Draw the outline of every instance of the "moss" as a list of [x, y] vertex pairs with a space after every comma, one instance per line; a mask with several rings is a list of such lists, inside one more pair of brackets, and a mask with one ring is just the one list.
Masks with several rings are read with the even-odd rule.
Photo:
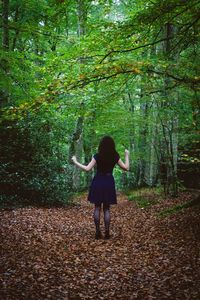
[[159, 212], [159, 215], [164, 217], [167, 216], [174, 214], [190, 207], [195, 207], [200, 208], [200, 203], [199, 199], [195, 199], [193, 200], [188, 202], [184, 202], [186, 203], [176, 205], [168, 209], [162, 210], [164, 211]]
[[126, 193], [130, 201], [135, 201], [138, 207], [143, 208], [149, 207], [159, 202], [159, 198], [160, 192], [158, 189], [154, 188], [141, 188], [143, 189], [132, 190], [134, 191], [129, 191]]

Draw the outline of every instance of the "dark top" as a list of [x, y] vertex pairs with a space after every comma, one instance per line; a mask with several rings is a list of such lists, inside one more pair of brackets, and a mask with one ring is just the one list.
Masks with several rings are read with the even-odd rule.
[[105, 158], [101, 158], [99, 154], [98, 153], [93, 156], [97, 163], [97, 173], [108, 174], [108, 173], [112, 173], [114, 167], [117, 162], [119, 161], [120, 157], [118, 153], [116, 152], [111, 160], [109, 157], [109, 160]]

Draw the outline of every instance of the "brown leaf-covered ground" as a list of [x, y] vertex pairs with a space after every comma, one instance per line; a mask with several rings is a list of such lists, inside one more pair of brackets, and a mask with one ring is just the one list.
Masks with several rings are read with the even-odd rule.
[[[134, 201], [130, 202], [124, 195], [118, 194], [118, 205], [112, 207], [111, 240], [95, 240], [92, 214], [93, 206], [86, 201], [86, 194], [76, 199], [77, 205], [65, 208], [41, 208], [31, 207], [0, 211], [0, 235], [1, 249], [0, 272], [0, 299], [51, 299], [60, 300], [97, 299], [114, 300], [149, 299], [167, 300], [200, 299], [200, 228], [199, 207], [193, 207], [181, 210], [166, 217], [160, 217], [159, 212], [167, 208], [190, 200], [190, 195], [183, 193], [178, 199], [166, 199], [147, 208], [139, 208]], [[103, 217], [100, 225], [103, 230]]]

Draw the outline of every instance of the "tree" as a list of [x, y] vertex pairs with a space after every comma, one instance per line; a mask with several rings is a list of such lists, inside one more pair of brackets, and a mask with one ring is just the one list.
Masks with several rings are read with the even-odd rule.
[[[116, 141], [118, 152], [123, 155], [125, 147], [129, 146], [131, 153], [131, 172], [125, 176], [115, 169], [117, 186], [121, 188], [132, 188], [138, 186], [164, 184], [166, 193], [176, 194], [180, 162], [186, 157], [192, 162], [199, 159], [194, 150], [183, 152], [192, 143], [196, 145], [199, 127], [199, 71], [197, 67], [199, 56], [199, 1], [194, 0], [188, 1], [175, 0], [165, 1], [135, 1], [133, 6], [132, 1], [66, 1], [14, 1], [4, 1], [4, 7], [0, 9], [4, 20], [2, 24], [2, 37], [8, 47], [2, 45], [1, 74], [2, 121], [1, 126], [3, 137], [7, 134], [12, 137], [2, 149], [10, 153], [9, 157], [15, 157], [15, 152], [24, 156], [23, 146], [33, 159], [37, 172], [33, 172], [28, 159], [24, 162], [24, 166], [17, 160], [15, 168], [9, 168], [11, 162], [3, 161], [3, 179], [20, 183], [23, 178], [30, 178], [23, 185], [23, 189], [28, 190], [32, 188], [47, 195], [47, 191], [55, 190], [63, 200], [64, 186], [58, 184], [59, 179], [77, 190], [89, 184], [91, 177], [72, 168], [70, 164], [71, 157], [74, 153], [87, 162], [97, 150], [99, 139], [105, 134], [111, 134]], [[60, 188], [60, 193], [55, 187], [55, 182]]]

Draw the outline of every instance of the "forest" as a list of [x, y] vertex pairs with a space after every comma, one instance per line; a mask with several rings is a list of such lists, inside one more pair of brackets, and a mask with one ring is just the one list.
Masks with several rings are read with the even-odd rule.
[[[1, 19], [0, 76], [0, 212], [2, 219], [1, 238], [8, 236], [7, 225], [17, 244], [19, 232], [35, 227], [39, 238], [34, 240], [36, 232], [32, 232], [30, 239], [36, 247], [35, 252], [28, 252], [26, 241], [29, 231], [25, 232], [22, 241], [25, 248], [16, 248], [19, 254], [27, 250], [30, 266], [21, 264], [13, 276], [10, 257], [12, 241], [11, 235], [4, 245], [5, 253], [3, 261], [9, 266], [11, 281], [2, 281], [8, 290], [0, 289], [3, 299], [130, 299], [199, 299], [198, 283], [200, 276], [198, 269], [200, 262], [198, 258], [199, 208], [200, 173], [200, 88], [199, 62], [200, 58], [200, 1], [196, 0], [18, 0], [2, 0], [0, 8]], [[134, 292], [122, 283], [121, 294], [104, 286], [108, 296], [103, 291], [84, 290], [83, 285], [89, 282], [84, 278], [77, 289], [70, 287], [70, 292], [63, 287], [63, 278], [70, 281], [69, 274], [59, 268], [63, 257], [74, 263], [76, 268], [68, 265], [75, 279], [89, 267], [89, 262], [84, 270], [81, 251], [86, 253], [91, 239], [90, 234], [80, 246], [77, 240], [73, 243], [73, 236], [84, 236], [84, 204], [87, 212], [91, 211], [84, 200], [95, 171], [84, 172], [74, 166], [71, 159], [74, 154], [82, 164], [88, 164], [97, 151], [100, 139], [106, 135], [112, 136], [123, 161], [125, 148], [130, 151], [130, 170], [124, 174], [118, 167], [113, 170], [120, 203], [125, 201], [121, 208], [129, 223], [116, 229], [129, 237], [127, 255], [137, 257], [137, 247], [131, 244], [134, 239], [132, 226], [138, 228], [135, 237], [142, 248], [146, 271], [140, 274], [140, 283], [133, 278], [133, 266], [122, 265], [123, 270], [119, 270], [120, 263], [112, 257], [115, 271], [135, 287], [138, 292]], [[164, 260], [163, 266], [176, 275], [187, 274], [180, 281], [182, 285], [170, 294], [170, 287], [175, 283], [165, 274], [165, 288], [156, 290], [160, 283], [159, 278], [151, 290], [143, 287], [150, 281], [148, 263], [153, 263], [150, 252], [163, 251], [158, 241], [176, 252], [176, 257], [188, 255], [188, 261], [179, 267], [178, 258], [170, 270], [171, 258]], [[41, 282], [28, 275], [29, 289], [23, 294], [15, 276], [24, 265], [25, 273], [31, 273], [31, 258], [36, 252], [55, 265], [49, 280], [41, 269], [41, 261], [37, 261], [35, 272], [41, 271]], [[68, 213], [74, 216], [68, 219], [71, 254], [66, 258], [65, 247], [59, 237], [61, 224], [68, 217]], [[123, 238], [120, 245], [109, 241], [108, 251], [118, 251], [124, 257]], [[51, 238], [41, 245], [45, 224], [49, 225]], [[178, 235], [173, 212], [174, 208], [183, 212], [177, 215], [182, 237]], [[99, 256], [105, 244], [92, 243], [89, 256], [95, 248]], [[154, 214], [163, 209], [163, 221], [157, 220]], [[165, 238], [172, 239], [177, 246], [176, 250]], [[144, 229], [137, 227], [141, 220], [146, 221]], [[182, 245], [184, 239], [193, 246], [194, 254], [187, 244]], [[144, 237], [152, 233], [151, 245]], [[169, 233], [164, 239], [165, 226], [169, 226]], [[51, 209], [55, 209], [51, 225], [50, 222]], [[148, 231], [151, 226], [157, 228], [154, 233]], [[113, 214], [121, 219], [116, 207]], [[139, 271], [141, 261], [134, 261]], [[163, 274], [157, 261], [158, 274]], [[25, 227], [30, 218], [32, 227]], [[109, 261], [104, 270], [109, 273]], [[65, 237], [65, 228], [60, 234]], [[73, 245], [80, 247], [77, 252]], [[80, 223], [76, 225], [76, 216]], [[191, 271], [196, 275], [187, 275]], [[75, 270], [82, 270], [79, 275]], [[150, 279], [155, 280], [155, 273]], [[193, 201], [195, 209], [191, 208]], [[150, 206], [155, 204], [155, 210]], [[23, 283], [23, 273], [20, 277]]]
[[147, 186], [163, 186], [166, 194], [177, 195], [179, 190], [184, 186], [192, 188], [199, 187], [199, 85], [200, 79], [198, 70], [199, 52], [199, 1], [192, 0], [188, 1], [179, 0], [165, 1], [58, 1], [10, 1], [2, 1], [1, 84], [0, 88], [1, 102], [1, 178], [2, 201], [9, 198], [14, 201], [18, 198], [28, 199], [28, 202], [37, 201], [56, 203], [67, 203], [74, 192], [86, 189], [92, 176], [75, 170], [71, 163], [71, 155], [75, 153], [81, 161], [87, 163], [96, 152], [100, 138], [105, 135], [111, 135], [115, 140], [118, 151], [123, 158], [125, 148], [129, 148], [131, 160], [130, 172], [126, 176], [117, 169], [115, 173], [118, 189], [129, 189]]

